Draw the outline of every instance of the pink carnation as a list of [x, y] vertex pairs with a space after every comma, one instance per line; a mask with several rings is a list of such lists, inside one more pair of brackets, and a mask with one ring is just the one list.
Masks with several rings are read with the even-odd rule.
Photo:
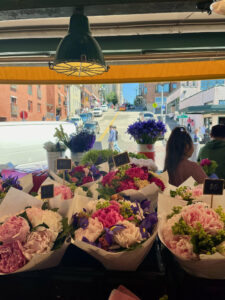
[[126, 180], [125, 180], [121, 182], [120, 181], [120, 185], [117, 189], [117, 192], [120, 192], [125, 190], [132, 189], [138, 190], [138, 188], [135, 184], [133, 180], [129, 179], [128, 179]]
[[193, 188], [192, 193], [193, 197], [195, 198], [199, 197], [203, 195], [203, 188], [200, 186], [196, 186], [198, 187]]
[[112, 180], [115, 178], [116, 172], [109, 172], [108, 174], [103, 177], [102, 181], [102, 185], [105, 186], [106, 184], [110, 185]]
[[187, 225], [191, 226], [195, 229], [198, 225], [198, 223], [200, 223], [206, 232], [210, 234], [216, 234], [218, 230], [220, 230], [224, 228], [224, 224], [221, 220], [218, 214], [212, 209], [205, 206], [205, 204], [201, 203], [196, 203], [198, 204], [194, 204], [184, 207], [182, 210], [181, 214], [184, 220], [187, 224]]
[[25, 265], [26, 263], [26, 259], [23, 254], [22, 251], [22, 247], [19, 241], [15, 241], [10, 244], [1, 245], [0, 248], [0, 272], [5, 273], [10, 273], [14, 272]]
[[92, 216], [92, 218], [98, 218], [98, 220], [102, 223], [104, 227], [108, 228], [114, 225], [119, 221], [122, 221], [123, 219], [119, 212], [119, 206], [117, 206], [114, 204], [105, 208], [97, 210]]
[[206, 159], [202, 159], [200, 163], [200, 164], [202, 167], [206, 165], [209, 166], [211, 165], [211, 159], [210, 161], [207, 157]]
[[15, 216], [13, 216], [5, 220], [3, 225], [0, 226], [0, 241], [4, 244], [12, 243], [13, 241], [18, 240], [22, 243], [25, 241], [27, 236], [30, 231], [30, 228], [28, 223], [24, 218]]
[[62, 185], [63, 186], [55, 186], [54, 189], [54, 195], [57, 196], [55, 195], [60, 195], [61, 193], [62, 199], [65, 199], [63, 200], [71, 199], [72, 197], [72, 192], [70, 188], [66, 186]]
[[83, 184], [85, 184], [93, 181], [93, 178], [91, 176], [87, 176], [83, 178], [82, 183]]
[[147, 180], [148, 178], [148, 173], [146, 173], [142, 168], [136, 167], [132, 167], [134, 168], [131, 168], [126, 171], [126, 175], [130, 178], [132, 179], [137, 178], [141, 179], [142, 180]]

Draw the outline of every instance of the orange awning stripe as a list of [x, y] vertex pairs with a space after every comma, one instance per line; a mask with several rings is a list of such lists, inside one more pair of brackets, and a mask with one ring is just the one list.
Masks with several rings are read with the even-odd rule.
[[54, 84], [52, 83], [77, 84], [114, 83], [148, 82], [169, 81], [194, 80], [207, 79], [225, 78], [225, 60], [219, 60], [215, 61], [185, 62], [168, 63], [125, 65], [112, 65], [107, 73], [98, 76], [90, 77], [69, 77], [65, 75], [56, 73], [55, 71], [51, 70], [47, 67], [22, 67], [18, 66], [6, 67], [0, 67], [0, 83], [3, 84], [9, 83], [24, 84]]

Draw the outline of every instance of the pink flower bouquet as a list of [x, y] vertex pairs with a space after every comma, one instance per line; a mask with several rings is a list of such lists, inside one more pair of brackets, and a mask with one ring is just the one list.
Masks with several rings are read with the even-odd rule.
[[67, 247], [67, 243], [65, 241], [69, 233], [69, 229], [68, 218], [63, 218], [56, 210], [46, 209], [46, 205], [42, 206], [43, 202], [21, 191], [11, 188], [4, 199], [1, 205], [0, 218], [0, 274], [5, 274], [32, 270], [46, 268], [54, 266], [58, 264]]
[[159, 236], [164, 245], [173, 253], [184, 270], [195, 276], [216, 279], [225, 279], [225, 273], [224, 271], [225, 265], [225, 211], [222, 197], [220, 203], [223, 207], [219, 205], [217, 208], [210, 208], [208, 204], [201, 202], [197, 202], [190, 205], [185, 205], [178, 199], [166, 199], [163, 197], [159, 197], [158, 210], [160, 222], [159, 227]]
[[126, 200], [122, 197], [118, 197], [114, 200], [106, 200], [104, 199], [96, 200], [76, 195], [76, 211], [72, 218], [72, 222], [74, 229], [74, 239], [72, 243], [90, 254], [100, 261], [107, 269], [126, 270], [135, 270], [141, 262], [150, 249], [154, 241], [156, 234], [157, 214], [151, 211], [150, 205], [150, 201], [146, 200], [139, 203]]
[[206, 159], [202, 159], [200, 163], [199, 163], [200, 165], [208, 176], [211, 177], [209, 176], [215, 175], [216, 170], [218, 166], [217, 162], [213, 160], [209, 160], [207, 157]]

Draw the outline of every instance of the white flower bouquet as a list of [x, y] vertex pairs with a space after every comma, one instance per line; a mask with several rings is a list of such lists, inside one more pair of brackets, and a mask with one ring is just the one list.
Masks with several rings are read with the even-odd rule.
[[66, 249], [69, 244], [66, 240], [70, 233], [70, 227], [68, 223], [68, 218], [64, 218], [56, 211], [48, 209], [45, 204], [43, 207], [43, 202], [21, 191], [11, 188], [10, 189], [0, 206], [0, 274], [2, 275], [10, 273], [28, 271], [49, 268], [57, 265], [60, 261]]

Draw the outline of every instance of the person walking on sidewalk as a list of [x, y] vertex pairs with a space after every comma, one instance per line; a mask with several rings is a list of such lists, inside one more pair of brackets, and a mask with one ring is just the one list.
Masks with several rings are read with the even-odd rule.
[[114, 146], [114, 150], [118, 152], [121, 152], [121, 150], [118, 145], [118, 133], [117, 128], [115, 125], [113, 128], [115, 131], [115, 139]]
[[109, 139], [108, 137], [109, 148], [110, 150], [114, 150], [114, 144], [116, 140], [116, 133], [112, 125], [110, 125], [109, 130]]

